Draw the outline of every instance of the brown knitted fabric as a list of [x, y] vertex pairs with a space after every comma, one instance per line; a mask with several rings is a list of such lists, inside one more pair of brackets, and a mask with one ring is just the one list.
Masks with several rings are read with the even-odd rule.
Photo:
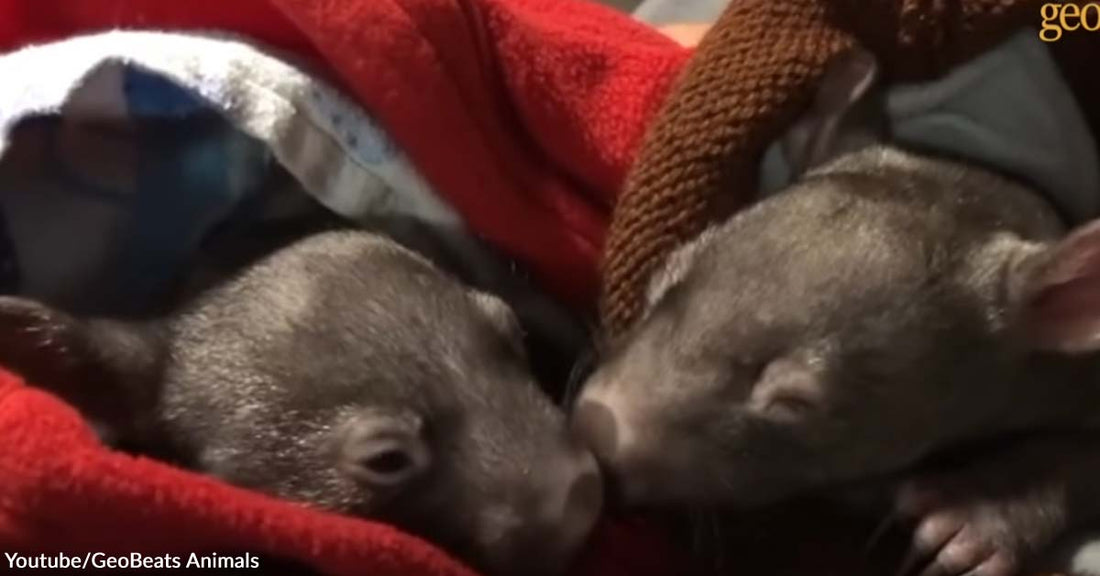
[[1039, 23], [1041, 1], [1025, 0], [734, 0], [698, 49], [649, 132], [616, 208], [605, 251], [602, 311], [604, 323], [611, 334], [622, 331], [638, 314], [647, 279], [671, 248], [700, 231], [710, 218], [722, 216], [752, 199], [756, 186], [757, 165], [764, 148], [778, 136], [808, 102], [828, 60], [857, 43], [876, 53], [889, 80], [911, 80], [931, 78], [995, 45], [1022, 26]]

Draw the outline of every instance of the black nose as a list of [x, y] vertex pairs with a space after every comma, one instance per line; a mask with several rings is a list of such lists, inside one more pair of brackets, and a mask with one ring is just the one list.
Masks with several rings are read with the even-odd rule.
[[582, 400], [575, 409], [571, 424], [575, 435], [589, 446], [599, 460], [606, 461], [614, 456], [618, 446], [618, 432], [615, 418], [611, 410], [604, 404], [590, 400]]

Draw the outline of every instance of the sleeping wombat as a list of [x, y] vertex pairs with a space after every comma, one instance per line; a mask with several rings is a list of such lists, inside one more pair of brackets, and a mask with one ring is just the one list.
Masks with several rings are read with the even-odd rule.
[[35, 301], [14, 297], [0, 297], [0, 361], [69, 400], [117, 444], [159, 456], [239, 485], [328, 509], [390, 522], [431, 540], [491, 574], [554, 574], [562, 572], [585, 540], [601, 511], [602, 486], [593, 456], [569, 437], [563, 416], [536, 385], [525, 361], [519, 328], [510, 308], [497, 298], [462, 285], [419, 256], [383, 236], [361, 231], [327, 231], [291, 242], [153, 319], [129, 320], [75, 317]]
[[[911, 476], [897, 498], [899, 512], [921, 519], [915, 537], [915, 557], [933, 558], [925, 573], [1006, 575], [1059, 536], [1100, 514], [1100, 437], [1092, 430], [1100, 419], [1100, 223], [1091, 223], [1066, 235], [1053, 207], [1031, 187], [973, 165], [910, 152], [875, 142], [872, 107], [876, 64], [866, 53], [855, 52], [833, 64], [798, 142], [805, 173], [800, 182], [711, 228], [673, 254], [653, 280], [647, 311], [633, 331], [611, 346], [604, 362], [581, 391], [573, 425], [588, 439], [617, 487], [616, 495], [632, 505], [757, 506], [851, 482], [898, 477], [939, 451], [1025, 432], [1037, 434], [976, 455], [964, 464], [933, 476]], [[1087, 430], [1080, 435], [1038, 436], [1060, 430]]]

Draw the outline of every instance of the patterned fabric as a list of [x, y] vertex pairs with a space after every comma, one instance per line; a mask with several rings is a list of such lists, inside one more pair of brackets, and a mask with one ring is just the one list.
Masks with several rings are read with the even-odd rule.
[[[0, 94], [0, 290], [46, 299], [79, 311], [129, 313], [148, 307], [194, 255], [210, 232], [230, 220], [287, 217], [286, 210], [306, 212], [317, 203], [354, 222], [404, 215], [453, 233], [464, 228], [461, 219], [434, 193], [384, 131], [364, 111], [315, 77], [246, 43], [234, 39], [142, 32], [112, 32], [29, 48], [0, 58], [0, 76], [30, 80]], [[271, 186], [273, 175], [284, 169], [294, 178], [289, 186]]]

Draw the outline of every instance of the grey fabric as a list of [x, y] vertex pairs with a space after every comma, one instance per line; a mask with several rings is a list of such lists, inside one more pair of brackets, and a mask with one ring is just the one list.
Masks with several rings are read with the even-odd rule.
[[[961, 67], [940, 81], [925, 84], [890, 87], [888, 94], [888, 108], [893, 135], [900, 144], [962, 158], [1016, 176], [1040, 188], [1073, 224], [1100, 215], [1100, 174], [1095, 143], [1082, 114], [1045, 46], [1036, 39], [1035, 31], [1029, 29], [1017, 35], [996, 50]], [[714, 22], [731, 0], [643, 0], [633, 14], [637, 19], [655, 25]], [[790, 183], [789, 170], [778, 143], [767, 150], [761, 168], [762, 193], [766, 195]]]
[[[966, 64], [939, 81], [916, 85], [893, 86], [888, 90], [887, 103], [893, 137], [902, 145], [947, 155], [986, 166], [1024, 180], [1038, 187], [1072, 224], [1100, 216], [1100, 168], [1097, 164], [1096, 146], [1083, 115], [1049, 53], [1031, 29], [1014, 36], [996, 50]], [[774, 143], [765, 155], [761, 171], [761, 184], [765, 195], [788, 185], [791, 176], [780, 146]]]
[[731, 0], [643, 0], [634, 12], [634, 16], [638, 19], [657, 26], [678, 23], [703, 23], [715, 21]]

